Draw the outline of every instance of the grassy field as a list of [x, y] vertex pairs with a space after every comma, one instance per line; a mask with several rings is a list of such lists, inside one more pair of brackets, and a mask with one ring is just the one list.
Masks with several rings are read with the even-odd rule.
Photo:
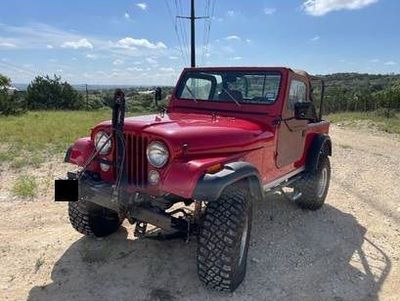
[[19, 116], [0, 117], [0, 163], [7, 163], [11, 169], [17, 170], [27, 166], [31, 166], [37, 169], [48, 158], [56, 154], [60, 154], [64, 152], [70, 144], [74, 142], [77, 138], [86, 136], [90, 134], [90, 129], [99, 122], [111, 119], [111, 110], [89, 111], [45, 111], [29, 112], [23, 115]]
[[379, 130], [384, 132], [391, 133], [400, 134], [400, 114], [396, 114], [392, 117], [388, 118], [380, 116], [373, 112], [368, 113], [354, 112], [349, 113], [344, 113], [330, 114], [325, 118], [334, 123], [342, 123], [347, 126], [357, 127], [361, 126], [375, 128]]

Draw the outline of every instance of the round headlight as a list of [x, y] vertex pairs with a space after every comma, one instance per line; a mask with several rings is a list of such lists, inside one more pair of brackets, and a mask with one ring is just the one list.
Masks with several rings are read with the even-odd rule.
[[147, 149], [147, 158], [150, 164], [156, 168], [160, 168], [164, 166], [167, 162], [169, 157], [169, 154], [168, 149], [164, 143], [157, 141], [150, 143]]
[[95, 136], [95, 142], [96, 150], [100, 152], [98, 153], [101, 155], [107, 155], [111, 150], [112, 146], [112, 142], [110, 138], [107, 133], [103, 132], [104, 131], [99, 131]]

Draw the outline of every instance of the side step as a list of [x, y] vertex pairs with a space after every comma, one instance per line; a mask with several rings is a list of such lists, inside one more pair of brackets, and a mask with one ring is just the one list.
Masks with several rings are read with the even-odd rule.
[[284, 187], [290, 185], [298, 180], [302, 177], [302, 173], [305, 169], [306, 168], [302, 167], [291, 172], [265, 185], [264, 186], [264, 192], [275, 191], [279, 190]]

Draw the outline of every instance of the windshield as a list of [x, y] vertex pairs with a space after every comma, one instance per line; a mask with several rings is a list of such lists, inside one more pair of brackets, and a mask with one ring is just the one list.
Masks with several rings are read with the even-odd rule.
[[216, 72], [198, 71], [192, 71], [185, 73], [178, 87], [176, 98], [199, 101], [232, 102], [238, 104], [271, 104], [275, 102], [278, 96], [281, 77], [280, 72], [253, 72], [231, 71]]

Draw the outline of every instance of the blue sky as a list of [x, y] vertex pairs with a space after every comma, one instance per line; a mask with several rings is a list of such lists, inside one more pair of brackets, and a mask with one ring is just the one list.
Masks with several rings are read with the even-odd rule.
[[[184, 20], [177, 23], [178, 37], [175, 28], [175, 14], [189, 14], [189, 0], [120, 0], [116, 1], [104, 0], [15, 0], [2, 2], [0, 13], [0, 73], [7, 74], [15, 83], [28, 83], [37, 74], [58, 74], [71, 83], [110, 84], [173, 84], [183, 67], [189, 64], [187, 51], [188, 45], [183, 40], [188, 40], [189, 24]], [[281, 65], [303, 69], [315, 74], [341, 72], [400, 73], [400, 36], [398, 32], [399, 24], [400, 0], [261, 0], [247, 1], [197, 0], [197, 15], [211, 15], [210, 21], [198, 20], [197, 25], [197, 36], [198, 64], [204, 66], [228, 66], [232, 65], [269, 66]]]

